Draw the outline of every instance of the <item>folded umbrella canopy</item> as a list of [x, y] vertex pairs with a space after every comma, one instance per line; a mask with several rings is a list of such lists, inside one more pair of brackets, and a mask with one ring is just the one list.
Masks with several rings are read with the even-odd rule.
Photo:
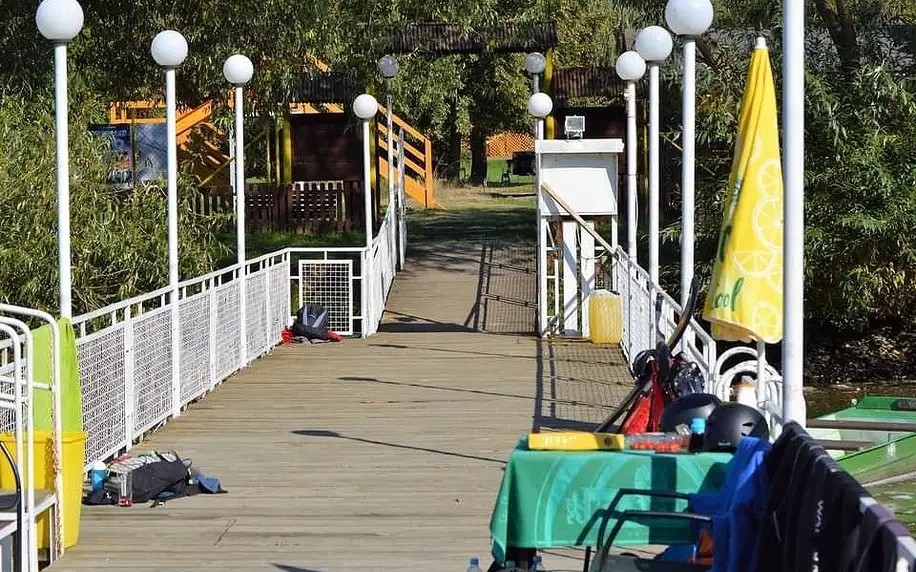
[[768, 52], [764, 39], [759, 38], [752, 57], [740, 114], [739, 129], [728, 192], [723, 211], [723, 220], [710, 288], [702, 316], [712, 324], [712, 334], [717, 339], [734, 341], [775, 343], [781, 340], [783, 333], [783, 187], [775, 90]]

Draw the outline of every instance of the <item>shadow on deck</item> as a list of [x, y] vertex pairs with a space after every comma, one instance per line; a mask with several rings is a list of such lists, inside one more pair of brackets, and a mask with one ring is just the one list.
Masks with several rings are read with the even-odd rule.
[[529, 245], [460, 245], [414, 248], [393, 289], [383, 325], [375, 337], [334, 344], [285, 346], [239, 373], [139, 446], [139, 450], [175, 450], [207, 475], [219, 477], [230, 494], [179, 499], [157, 508], [84, 507], [80, 541], [51, 570], [266, 570], [300, 572], [378, 569], [460, 569], [473, 554], [489, 562], [489, 517], [506, 458], [521, 435], [533, 429], [593, 428], [631, 387], [619, 349], [580, 342], [541, 342], [533, 336], [535, 316], [534, 248]]

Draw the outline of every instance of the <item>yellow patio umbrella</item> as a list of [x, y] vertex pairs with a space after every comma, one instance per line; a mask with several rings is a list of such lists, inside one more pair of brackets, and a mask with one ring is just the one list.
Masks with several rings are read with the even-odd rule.
[[740, 114], [739, 130], [729, 183], [729, 193], [723, 211], [723, 220], [710, 288], [703, 315], [712, 324], [712, 335], [720, 340], [758, 342], [758, 352], [762, 352], [765, 343], [777, 343], [783, 337], [783, 187], [775, 90], [767, 46], [763, 38], [759, 38], [752, 57]]

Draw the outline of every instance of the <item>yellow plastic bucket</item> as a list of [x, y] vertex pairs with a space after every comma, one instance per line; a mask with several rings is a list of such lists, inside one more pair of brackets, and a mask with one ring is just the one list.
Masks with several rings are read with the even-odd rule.
[[[86, 433], [65, 430], [62, 434], [62, 455], [61, 464], [63, 483], [63, 495], [64, 511], [63, 515], [64, 537], [64, 547], [68, 548], [77, 544], [79, 537]], [[54, 491], [54, 482], [52, 462], [52, 432], [46, 430], [34, 431], [34, 447], [36, 455], [35, 472], [35, 488]], [[50, 544], [49, 532], [50, 520], [50, 510], [37, 518], [38, 540], [38, 548], [49, 548]], [[15, 490], [15, 480], [11, 469], [5, 459], [0, 458], [0, 488], [11, 490]], [[12, 433], [1, 433], [0, 439], [16, 460], [15, 440]], [[19, 463], [18, 460], [24, 490], [27, 476], [28, 463]]]
[[620, 343], [622, 335], [622, 307], [619, 295], [603, 289], [593, 291], [589, 299], [589, 337], [592, 342], [598, 344], [615, 344]]

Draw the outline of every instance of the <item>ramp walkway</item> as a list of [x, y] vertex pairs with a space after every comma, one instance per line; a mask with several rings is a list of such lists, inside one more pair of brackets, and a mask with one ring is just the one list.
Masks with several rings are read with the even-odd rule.
[[565, 427], [597, 422], [631, 385], [618, 349], [578, 343], [540, 343], [532, 334], [535, 312], [533, 247], [527, 245], [455, 244], [416, 248], [396, 281], [378, 335], [336, 344], [283, 346], [223, 383], [218, 389], [138, 446], [138, 450], [176, 450], [207, 475], [218, 476], [229, 494], [180, 499], [155, 508], [84, 507], [80, 542], [51, 568], [60, 572], [83, 570], [275, 570], [295, 572], [354, 570], [461, 569], [472, 554], [489, 563], [489, 518], [505, 459], [520, 436], [534, 427]]

